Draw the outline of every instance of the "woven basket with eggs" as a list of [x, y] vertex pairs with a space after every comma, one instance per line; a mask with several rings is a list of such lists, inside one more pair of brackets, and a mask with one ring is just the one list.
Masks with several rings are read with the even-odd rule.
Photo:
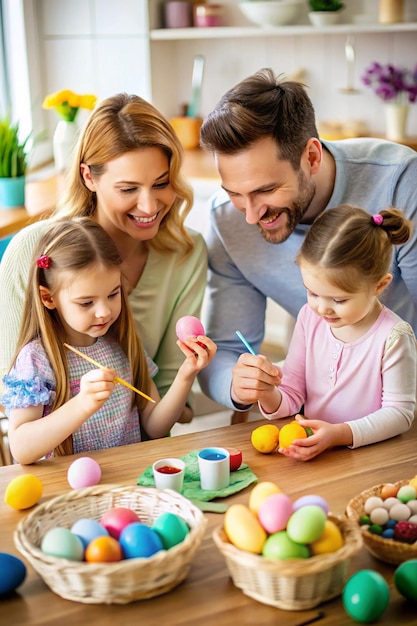
[[[407, 560], [417, 558], [417, 542], [410, 544], [392, 539], [387, 539], [379, 535], [369, 532], [366, 527], [361, 527], [362, 536], [366, 547], [371, 554], [380, 560], [393, 565], [398, 565]], [[346, 516], [359, 526], [361, 516], [365, 514], [365, 504], [368, 498], [375, 496], [380, 497], [385, 484], [379, 484], [363, 491], [349, 502], [346, 509]], [[401, 487], [407, 485], [409, 481], [403, 480], [394, 483], [395, 487]]]
[[300, 559], [276, 560], [241, 550], [230, 543], [222, 525], [213, 531], [213, 539], [225, 559], [231, 577], [236, 587], [242, 589], [243, 593], [262, 603], [286, 610], [303, 610], [312, 608], [341, 594], [346, 580], [350, 558], [362, 548], [361, 534], [357, 524], [347, 519], [334, 516], [329, 514], [328, 518], [338, 526], [344, 539], [344, 545], [335, 552]]
[[[178, 585], [186, 578], [194, 556], [204, 536], [206, 520], [200, 510], [180, 494], [169, 490], [164, 491], [149, 487], [102, 485], [72, 491], [43, 503], [19, 522], [14, 538], [17, 548], [52, 590], [63, 598], [84, 603], [109, 603], [123, 604], [164, 594]], [[55, 527], [70, 528], [74, 522], [82, 518], [100, 519], [111, 507], [125, 507], [134, 510], [144, 524], [151, 525], [160, 514], [172, 513], [182, 518], [188, 525], [190, 531], [182, 542], [167, 550], [162, 550], [148, 558], [130, 558], [112, 563], [94, 563], [73, 561], [48, 555], [40, 549], [42, 539], [49, 530]]]

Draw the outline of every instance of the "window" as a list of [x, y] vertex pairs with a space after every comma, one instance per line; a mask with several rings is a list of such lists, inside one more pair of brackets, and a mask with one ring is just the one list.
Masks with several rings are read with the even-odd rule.
[[39, 40], [37, 32], [36, 0], [0, 0], [1, 14], [1, 26], [0, 79], [1, 96], [0, 105], [2, 114], [9, 112], [13, 121], [18, 121], [23, 139], [31, 132], [35, 145], [30, 154], [29, 162], [31, 167], [44, 163], [51, 158], [51, 147], [42, 140], [45, 134], [45, 125], [43, 112], [41, 107], [44, 96], [43, 92], [39, 59]]

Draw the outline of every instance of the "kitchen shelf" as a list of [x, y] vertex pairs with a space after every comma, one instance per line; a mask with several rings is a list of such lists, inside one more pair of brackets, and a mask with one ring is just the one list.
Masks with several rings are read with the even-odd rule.
[[249, 37], [299, 36], [306, 35], [352, 34], [412, 32], [417, 30], [417, 22], [405, 22], [391, 25], [375, 24], [360, 24], [350, 23], [319, 27], [310, 25], [294, 25], [271, 27], [244, 26], [242, 27], [232, 26], [201, 28], [192, 27], [179, 29], [161, 28], [150, 30], [150, 39], [154, 41], [159, 40], [178, 40], [236, 38]]

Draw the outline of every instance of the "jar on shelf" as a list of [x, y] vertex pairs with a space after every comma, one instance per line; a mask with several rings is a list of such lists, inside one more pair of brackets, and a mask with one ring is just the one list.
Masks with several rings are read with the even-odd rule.
[[223, 25], [223, 12], [224, 12], [222, 4], [208, 4], [195, 4], [193, 12], [194, 24], [195, 27], [218, 27]]
[[379, 22], [383, 24], [388, 24], [399, 23], [404, 21], [404, 0], [379, 0]]

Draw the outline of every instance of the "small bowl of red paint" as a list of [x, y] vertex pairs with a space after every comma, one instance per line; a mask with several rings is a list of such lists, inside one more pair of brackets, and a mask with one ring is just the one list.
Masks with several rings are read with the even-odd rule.
[[181, 493], [183, 486], [185, 469], [185, 465], [184, 461], [178, 458], [166, 458], [157, 460], [153, 464], [153, 475], [156, 489], [171, 489], [180, 493]]

